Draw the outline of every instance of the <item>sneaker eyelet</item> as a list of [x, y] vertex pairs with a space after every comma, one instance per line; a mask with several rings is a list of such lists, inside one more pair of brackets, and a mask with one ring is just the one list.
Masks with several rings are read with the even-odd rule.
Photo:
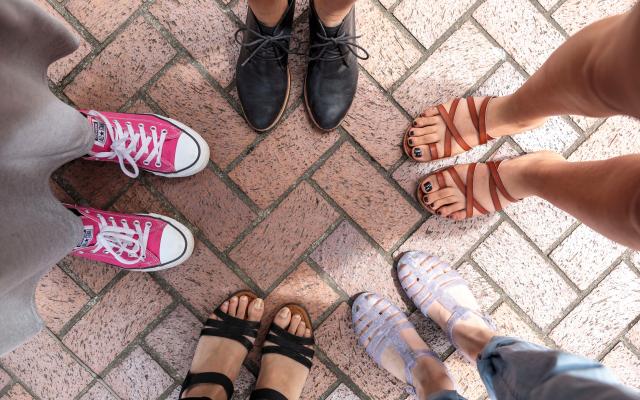
[[157, 167], [161, 167], [161, 162], [156, 162], [155, 165]]
[[77, 254], [84, 254], [84, 251], [77, 251]]
[[144, 126], [142, 123], [138, 123], [138, 127], [141, 128], [145, 127]]
[[126, 218], [125, 220], [124, 218], [119, 221], [123, 224], [127, 223], [126, 222]]
[[161, 133], [167, 134], [165, 133], [168, 133], [167, 129], [163, 129], [162, 128]]
[[140, 222], [138, 220], [134, 220], [134, 225], [139, 226], [140, 226]]
[[132, 123], [129, 121], [127, 121], [126, 124], [128, 126], [132, 126]]
[[152, 226], [152, 223], [148, 221], [145, 223], [145, 226], [149, 227]]
[[109, 254], [107, 250], [103, 250], [104, 255], [105, 254]]
[[145, 165], [149, 165], [150, 164], [149, 161], [145, 161], [147, 160], [143, 161], [144, 166]]

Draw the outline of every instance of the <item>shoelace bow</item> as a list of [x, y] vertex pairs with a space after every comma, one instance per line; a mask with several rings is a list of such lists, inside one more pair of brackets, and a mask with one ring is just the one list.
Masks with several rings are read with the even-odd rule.
[[[144, 124], [140, 123], [138, 125], [139, 132], [135, 132], [131, 123], [127, 121], [125, 130], [116, 119], [112, 125], [111, 121], [97, 111], [92, 110], [87, 114], [99, 118], [105, 125], [112, 142], [110, 151], [93, 154], [96, 158], [112, 159], [117, 158], [122, 171], [128, 176], [135, 179], [139, 174], [139, 169], [137, 162], [147, 153], [147, 157], [143, 160], [143, 165], [149, 165], [155, 157], [155, 167], [160, 167], [163, 145], [167, 135], [167, 131], [163, 129], [158, 137], [157, 127], [153, 126], [149, 127], [150, 133], [146, 133]], [[131, 166], [131, 171], [127, 167], [125, 162]], [[152, 150], [148, 151], [151, 144]]]
[[[315, 50], [319, 53], [315, 56], [309, 56], [309, 61], [334, 61], [346, 58], [349, 54], [349, 52], [362, 60], [367, 60], [370, 56], [366, 49], [356, 43], [356, 40], [362, 36], [351, 36], [344, 33], [336, 37], [330, 37], [318, 32], [317, 37], [323, 42], [311, 45], [309, 49], [309, 55]], [[347, 48], [348, 52], [342, 52], [341, 47]], [[359, 50], [363, 52], [363, 55], [359, 54]]]
[[[271, 61], [279, 60], [284, 58], [285, 54], [297, 54], [295, 50], [290, 50], [287, 46], [287, 41], [291, 39], [292, 35], [290, 34], [285, 34], [281, 31], [274, 35], [266, 35], [251, 29], [245, 27], [237, 30], [234, 36], [237, 43], [243, 47], [249, 48], [256, 46], [252, 52], [240, 66], [245, 66], [253, 57], [258, 57], [264, 60]], [[251, 42], [243, 43], [238, 36], [242, 32], [249, 32], [258, 37]], [[267, 55], [270, 50], [276, 55], [274, 56]], [[285, 53], [278, 55], [277, 49], [278, 49]]]
[[[122, 225], [121, 227], [117, 225], [115, 218], [109, 217], [110, 225], [102, 215], [98, 214], [99, 224], [99, 232], [96, 238], [96, 246], [92, 253], [96, 253], [101, 250], [106, 254], [110, 254], [122, 264], [131, 265], [145, 259], [146, 255], [147, 243], [151, 226], [151, 222], [146, 222], [143, 230], [139, 221], [134, 220], [134, 228], [129, 227], [127, 221], [123, 219], [120, 221]], [[122, 257], [125, 252], [130, 259]]]

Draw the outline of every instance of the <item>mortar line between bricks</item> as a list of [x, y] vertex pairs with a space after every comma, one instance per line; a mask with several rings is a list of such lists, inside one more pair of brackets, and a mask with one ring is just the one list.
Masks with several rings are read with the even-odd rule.
[[553, 27], [564, 37], [565, 41], [571, 36], [566, 31], [552, 16], [537, 0], [528, 0], [538, 11], [549, 24]]
[[74, 400], [81, 400], [83, 396], [87, 394], [91, 389], [99, 384], [99, 382], [103, 382], [101, 383], [112, 397], [117, 400], [122, 400], [105, 381], [98, 377], [94, 377], [84, 389], [74, 397]]
[[605, 357], [619, 344], [621, 343], [629, 349], [633, 354], [637, 356], [636, 348], [627, 340], [625, 336], [628, 332], [630, 328], [634, 326], [634, 322], [640, 321], [640, 315], [639, 315], [629, 324], [620, 332], [607, 343], [603, 350], [599, 352], [595, 359], [598, 361], [602, 362]]
[[39, 400], [39, 397], [35, 395], [32, 389], [21, 379], [9, 369], [0, 361], [0, 366], [9, 376], [11, 380], [4, 388], [0, 390], [0, 398], [1, 398], [13, 389], [17, 385], [22, 386], [28, 394], [32, 396], [34, 399]]
[[346, 386], [354, 392], [358, 396], [362, 399], [366, 399], [367, 400], [371, 399], [358, 385], [353, 382], [349, 376], [340, 368], [325, 354], [323, 349], [318, 345], [316, 345], [316, 351], [315, 356]]

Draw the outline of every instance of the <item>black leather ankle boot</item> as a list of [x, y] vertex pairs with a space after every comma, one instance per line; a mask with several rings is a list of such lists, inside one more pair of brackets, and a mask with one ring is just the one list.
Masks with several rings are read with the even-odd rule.
[[[288, 58], [295, 4], [295, 0], [289, 0], [289, 4], [287, 9], [276, 26], [272, 28], [266, 27], [258, 21], [249, 7], [245, 27], [236, 32], [236, 41], [242, 45], [236, 68], [236, 84], [240, 101], [245, 118], [251, 127], [258, 131], [266, 131], [273, 127], [281, 117], [286, 107], [290, 90], [290, 75], [288, 65]], [[243, 31], [243, 40], [239, 40], [237, 35]]]
[[[309, 59], [304, 91], [307, 108], [314, 123], [323, 130], [330, 130], [338, 127], [346, 115], [352, 103], [357, 88], [358, 74], [358, 58], [368, 59], [369, 55], [364, 48], [356, 44], [355, 5], [339, 26], [331, 28], [325, 27], [316, 12], [313, 1], [309, 3], [309, 20], [310, 38]], [[365, 54], [360, 55], [359, 50]]]

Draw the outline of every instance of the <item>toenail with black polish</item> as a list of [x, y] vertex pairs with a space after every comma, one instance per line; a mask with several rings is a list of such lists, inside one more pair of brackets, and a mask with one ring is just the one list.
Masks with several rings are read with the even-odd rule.
[[409, 132], [409, 136], [414, 136], [415, 134], [413, 130]]
[[415, 121], [414, 120], [412, 124], [415, 128], [417, 126], [417, 122]]
[[408, 143], [410, 146], [413, 146], [413, 141], [414, 140], [410, 139], [409, 138]]
[[432, 190], [432, 186], [431, 182], [427, 182], [422, 186], [424, 187], [424, 191], [426, 192], [430, 192]]
[[415, 148], [413, 152], [415, 157], [422, 157], [422, 150], [418, 148]]

